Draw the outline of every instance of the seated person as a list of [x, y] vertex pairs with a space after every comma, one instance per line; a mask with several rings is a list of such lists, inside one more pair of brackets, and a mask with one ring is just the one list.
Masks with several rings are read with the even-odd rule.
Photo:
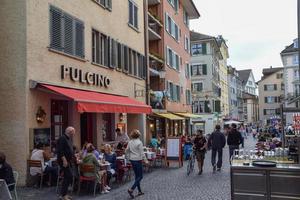
[[[14, 179], [12, 167], [7, 163], [6, 162], [6, 157], [4, 153], [0, 152], [0, 179], [4, 179], [5, 180], [7, 185], [14, 183], [15, 183], [15, 181]], [[14, 185], [8, 187], [11, 192], [14, 189]]]
[[100, 158], [100, 154], [93, 145], [94, 144], [88, 143], [83, 147], [82, 154], [82, 158], [84, 158], [86, 156], [87, 152], [87, 147], [91, 145], [92, 145], [94, 150], [93, 151], [94, 156], [95, 155], [97, 160], [101, 159]]
[[151, 140], [150, 141], [150, 147], [155, 148], [155, 149], [158, 148], [158, 139], [154, 136], [156, 135], [153, 135]]
[[109, 182], [112, 176], [115, 175], [116, 171], [116, 155], [112, 150], [111, 146], [108, 144], [107, 143], [104, 147], [104, 151], [105, 151], [104, 155], [104, 159], [110, 163], [110, 168], [107, 172], [108, 176], [107, 185], [109, 185]]
[[96, 157], [93, 152], [94, 152], [94, 148], [92, 144], [88, 144], [86, 149], [87, 151], [87, 153], [85, 157], [83, 158], [82, 163], [83, 164], [87, 164], [94, 165], [95, 167], [95, 173], [85, 173], [82, 175], [87, 177], [96, 176], [98, 182], [102, 187], [102, 192], [100, 193], [108, 193], [111, 188], [106, 184], [107, 182], [107, 174], [106, 170], [100, 170], [100, 166], [98, 161], [96, 158]]
[[[38, 143], [33, 150], [31, 156], [30, 160], [37, 160], [41, 161], [42, 168], [36, 167], [30, 167], [30, 175], [33, 176], [37, 176], [35, 175], [40, 174], [43, 172], [44, 174], [51, 175], [52, 186], [53, 185], [54, 185], [56, 181], [58, 169], [57, 166], [49, 166], [49, 163], [45, 164], [45, 160], [47, 160], [47, 157], [43, 149], [42, 150], [43, 146], [41, 143]], [[51, 185], [50, 181], [47, 185]]]

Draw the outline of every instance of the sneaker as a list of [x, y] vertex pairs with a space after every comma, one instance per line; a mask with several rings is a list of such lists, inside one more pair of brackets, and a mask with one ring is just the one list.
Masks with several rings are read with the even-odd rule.
[[106, 190], [110, 190], [112, 189], [108, 186], [105, 186], [104, 189]]
[[101, 194], [105, 194], [109, 193], [109, 191], [105, 189], [101, 192]]

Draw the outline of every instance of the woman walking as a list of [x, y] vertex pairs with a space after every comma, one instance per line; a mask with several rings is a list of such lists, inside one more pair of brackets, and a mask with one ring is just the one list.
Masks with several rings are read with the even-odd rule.
[[133, 193], [136, 187], [138, 188], [138, 196], [145, 194], [141, 191], [140, 183], [143, 177], [143, 166], [142, 162], [144, 159], [145, 164], [148, 164], [148, 161], [144, 153], [143, 146], [143, 144], [139, 138], [141, 134], [138, 130], [133, 130], [130, 135], [130, 140], [125, 151], [126, 157], [126, 158], [130, 160], [135, 176], [135, 181], [131, 188], [127, 190], [132, 200], [134, 197]]

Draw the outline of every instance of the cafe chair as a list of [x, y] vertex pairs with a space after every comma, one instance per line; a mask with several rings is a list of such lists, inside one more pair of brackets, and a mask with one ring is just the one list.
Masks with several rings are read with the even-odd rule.
[[40, 176], [40, 188], [42, 188], [43, 183], [43, 179], [45, 174], [43, 173], [42, 164], [40, 160], [27, 160], [28, 170], [29, 168], [29, 174], [31, 178], [32, 176], [30, 174], [30, 168], [32, 167], [36, 167], [41, 169], [41, 173], [37, 174], [37, 176]]
[[82, 175], [85, 173], [96, 173], [95, 170], [96, 170], [94, 165], [86, 164], [81, 164], [79, 167], [80, 172], [78, 184], [78, 195], [80, 194], [81, 184], [83, 182], [93, 182], [94, 184], [94, 197], [96, 194], [97, 179], [96, 176], [92, 176], [90, 177], [89, 175], [89, 177]]
[[17, 171], [13, 171], [13, 174], [15, 182], [7, 185], [7, 187], [14, 186], [14, 187], [13, 191], [10, 191], [11, 194], [12, 192], [15, 198], [13, 199], [18, 200], [17, 190], [16, 189], [18, 180], [19, 174]]

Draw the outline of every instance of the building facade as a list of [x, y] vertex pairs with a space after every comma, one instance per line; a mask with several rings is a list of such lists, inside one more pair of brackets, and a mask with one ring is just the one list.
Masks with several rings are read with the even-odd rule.
[[[299, 49], [298, 39], [294, 39], [292, 44], [291, 44], [284, 49], [281, 53], [281, 58], [284, 68], [284, 72], [283, 76], [284, 80], [284, 93], [285, 99], [284, 106], [288, 108], [289, 107], [293, 108], [297, 107], [298, 108], [300, 107], [299, 100], [300, 89], [299, 74], [299, 57], [298, 53]], [[291, 124], [293, 120], [293, 114], [291, 113], [286, 113], [286, 122], [287, 124]]]
[[237, 91], [238, 85], [237, 87], [238, 81], [238, 74], [236, 69], [231, 66], [228, 66], [228, 73], [227, 71], [228, 77], [227, 75], [228, 81], [228, 94], [229, 114], [228, 118], [236, 120], [239, 120], [238, 105]]
[[259, 118], [260, 122], [264, 125], [271, 125], [281, 121], [280, 111], [281, 101], [283, 99], [284, 95], [283, 71], [283, 68], [274, 68], [270, 67], [272, 68], [267, 68], [263, 69], [263, 75], [260, 81], [258, 81], [259, 99], [259, 110], [261, 111], [259, 114]]
[[[162, 1], [156, 0], [148, 1], [148, 19], [149, 49], [150, 93], [150, 101], [151, 105], [154, 110], [153, 115], [148, 117], [149, 136], [160, 134], [164, 137], [181, 135], [190, 133], [191, 129], [188, 115], [192, 113], [191, 106], [191, 85], [189, 65], [190, 59], [190, 45], [189, 20], [199, 18], [200, 16], [192, 0], [168, 0]], [[174, 114], [181, 114], [181, 116]]]
[[229, 58], [228, 47], [224, 38], [220, 35], [215, 39], [217, 39], [219, 48], [222, 55], [222, 59], [219, 60], [219, 70], [220, 78], [221, 98], [221, 117], [225, 119], [229, 117], [229, 104], [229, 93], [228, 87], [229, 89], [228, 78], [227, 59]]
[[50, 0], [41, 2], [33, 0], [12, 2], [6, 0], [2, 3], [0, 15], [7, 20], [1, 21], [0, 45], [7, 48], [1, 48], [1, 64], [2, 68], [0, 92], [2, 96], [1, 101], [1, 108], [0, 145], [14, 169], [20, 172], [20, 183], [25, 184], [26, 166], [26, 161], [34, 145], [41, 142], [53, 147], [57, 138], [62, 134], [67, 126], [74, 126], [77, 131], [73, 142], [79, 149], [85, 141], [91, 142], [98, 147], [105, 143], [115, 143], [115, 128], [119, 127], [124, 132], [129, 132], [134, 129], [139, 129], [145, 139], [146, 125], [146, 113], [151, 113], [151, 107], [146, 105], [145, 95], [147, 68], [145, 56], [144, 8], [144, 2], [135, 0], [123, 1], [116, 3], [110, 0], [89, 0], [85, 1], [75, 0], [71, 4], [66, 1], [58, 1]]
[[247, 70], [238, 70], [239, 78], [241, 81], [242, 88], [243, 94], [242, 92], [243, 105], [242, 103], [243, 110], [242, 115], [243, 113], [241, 120], [248, 124], [256, 123], [259, 119], [258, 114], [258, 98], [256, 94], [256, 92], [257, 86], [251, 69], [247, 69]]
[[191, 53], [192, 57], [190, 62], [191, 68], [192, 92], [193, 113], [202, 115], [209, 119], [205, 121], [205, 132], [210, 133], [214, 129], [214, 125], [222, 118], [221, 111], [221, 95], [219, 65], [219, 61], [223, 59], [222, 54], [219, 48], [217, 39], [214, 37], [191, 31]]

